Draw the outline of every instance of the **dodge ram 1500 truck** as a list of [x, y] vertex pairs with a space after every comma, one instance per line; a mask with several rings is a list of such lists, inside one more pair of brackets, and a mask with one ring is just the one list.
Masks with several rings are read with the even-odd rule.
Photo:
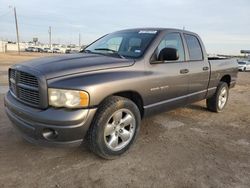
[[210, 111], [221, 112], [227, 104], [229, 93], [229, 88], [235, 87], [238, 69], [237, 61], [227, 59], [219, 60], [213, 59], [209, 60], [203, 44], [200, 38], [197, 34], [183, 30], [158, 28], [141, 28], [120, 31], [105, 35], [88, 46], [78, 54], [71, 54], [42, 58], [12, 66], [9, 70], [9, 91], [5, 97], [5, 109], [9, 118], [27, 140], [38, 143], [71, 144], [80, 143], [85, 140], [92, 151], [100, 156], [108, 159], [117, 157], [126, 152], [135, 140], [140, 128], [141, 119], [146, 116], [189, 104], [198, 101], [206, 99], [207, 107]]

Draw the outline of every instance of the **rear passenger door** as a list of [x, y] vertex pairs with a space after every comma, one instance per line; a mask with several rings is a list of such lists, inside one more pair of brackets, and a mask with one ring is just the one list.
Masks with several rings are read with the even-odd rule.
[[187, 53], [188, 59], [189, 75], [188, 92], [189, 96], [188, 99], [188, 103], [190, 103], [204, 99], [206, 96], [210, 73], [210, 66], [208, 60], [204, 58], [207, 55], [203, 54], [204, 48], [198, 37], [194, 35], [188, 34], [184, 34], [184, 37], [186, 44], [188, 55]]

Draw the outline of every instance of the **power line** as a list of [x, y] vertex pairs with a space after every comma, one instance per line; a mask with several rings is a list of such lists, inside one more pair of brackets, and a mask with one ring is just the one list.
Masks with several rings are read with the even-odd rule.
[[51, 26], [49, 26], [49, 32], [48, 30], [49, 36], [49, 43], [50, 49], [52, 47], [51, 44]]
[[20, 50], [19, 37], [18, 25], [17, 21], [16, 8], [15, 6], [14, 8], [14, 15], [15, 19], [16, 31], [17, 38], [18, 50], [19, 56], [20, 54]]

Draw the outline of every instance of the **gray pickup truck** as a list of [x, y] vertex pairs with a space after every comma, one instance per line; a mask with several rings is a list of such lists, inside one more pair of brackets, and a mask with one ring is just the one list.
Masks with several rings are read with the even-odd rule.
[[77, 144], [85, 140], [92, 151], [100, 156], [108, 159], [117, 157], [126, 152], [135, 140], [140, 128], [141, 118], [175, 108], [206, 99], [208, 109], [215, 112], [221, 112], [225, 107], [228, 100], [229, 89], [235, 86], [238, 70], [237, 62], [229, 59], [218, 60], [214, 59], [208, 59], [203, 43], [197, 34], [183, 30], [158, 28], [143, 28], [137, 29], [124, 30], [105, 35], [88, 46], [79, 54], [62, 55], [37, 59], [12, 66], [9, 70], [9, 91], [5, 97], [5, 109], [9, 118], [26, 139], [34, 143]]

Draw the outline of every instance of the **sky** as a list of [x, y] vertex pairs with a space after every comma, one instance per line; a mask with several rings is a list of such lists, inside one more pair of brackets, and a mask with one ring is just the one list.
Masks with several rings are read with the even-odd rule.
[[240, 54], [240, 49], [246, 49], [250, 50], [250, 0], [167, 0], [92, 0], [88, 1], [80, 0], [70, 0], [65, 1], [59, 0], [0, 0], [0, 40], [16, 40], [15, 26], [13, 10], [10, 6], [16, 7], [17, 13], [20, 37], [20, 41], [32, 41], [33, 37], [38, 37], [38, 40], [43, 43], [48, 43], [49, 38], [48, 31], [50, 25], [52, 29], [52, 43], [61, 43], [68, 44], [73, 43], [78, 44], [79, 34], [81, 34], [81, 44], [88, 44], [103, 35], [117, 30], [141, 27], [160, 27], [185, 29], [199, 34], [203, 40], [208, 53], [213, 54], [222, 54], [235, 55]]

